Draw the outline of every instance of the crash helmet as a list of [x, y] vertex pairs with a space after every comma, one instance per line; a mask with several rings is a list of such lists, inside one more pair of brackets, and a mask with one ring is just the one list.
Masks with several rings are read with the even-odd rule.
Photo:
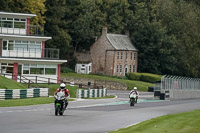
[[132, 88], [135, 90], [137, 90], [137, 87]]
[[60, 89], [63, 90], [64, 90], [66, 85], [63, 83], [60, 84]]

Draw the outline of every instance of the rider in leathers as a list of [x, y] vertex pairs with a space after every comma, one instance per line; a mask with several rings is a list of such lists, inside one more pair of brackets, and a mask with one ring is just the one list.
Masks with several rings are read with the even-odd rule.
[[66, 99], [64, 104], [65, 110], [68, 105], [68, 100], [66, 100], [70, 97], [69, 90], [65, 88], [67, 86], [63, 83], [61, 83], [60, 86], [61, 87], [57, 89], [55, 95], [59, 92], [62, 91], [66, 92], [65, 93], [65, 94]]

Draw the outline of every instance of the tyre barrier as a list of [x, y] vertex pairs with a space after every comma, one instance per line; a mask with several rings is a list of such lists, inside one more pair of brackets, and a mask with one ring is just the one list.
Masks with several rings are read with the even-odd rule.
[[17, 99], [26, 98], [41, 97], [48, 97], [49, 95], [49, 88], [33, 88], [29, 89], [0, 89], [0, 100], [7, 99]]
[[103, 89], [86, 89], [88, 90], [84, 89], [77, 89], [77, 98], [90, 98], [103, 97], [107, 95], [107, 89], [105, 88]]

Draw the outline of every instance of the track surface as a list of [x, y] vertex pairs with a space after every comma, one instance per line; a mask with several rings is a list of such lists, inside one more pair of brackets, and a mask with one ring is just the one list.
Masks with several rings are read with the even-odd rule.
[[[116, 94], [119, 98], [111, 99], [89, 100], [82, 100], [70, 102], [67, 110], [65, 111], [64, 116], [54, 116], [54, 108], [53, 104], [37, 105], [32, 106], [16, 107], [0, 108], [0, 132], [3, 133], [65, 133], [103, 133], [115, 130], [122, 128], [156, 117], [168, 114], [189, 111], [197, 109], [200, 109], [200, 99], [189, 100], [173, 101], [164, 101], [152, 100], [152, 93], [140, 93], [139, 103], [134, 106], [135, 107], [130, 107], [128, 101], [128, 91], [107, 91], [111, 94]], [[149, 100], [143, 100], [147, 98]]]

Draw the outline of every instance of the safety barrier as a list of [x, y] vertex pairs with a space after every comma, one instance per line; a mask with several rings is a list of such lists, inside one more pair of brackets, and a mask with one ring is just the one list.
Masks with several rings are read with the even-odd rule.
[[107, 89], [105, 88], [103, 89], [86, 89], [88, 90], [84, 89], [77, 89], [77, 98], [92, 98], [99, 97], [103, 97], [107, 95]]
[[0, 89], [0, 97], [1, 101], [3, 99], [18, 99], [25, 98], [40, 97], [48, 97], [49, 95], [49, 88], [32, 88], [30, 89]]

